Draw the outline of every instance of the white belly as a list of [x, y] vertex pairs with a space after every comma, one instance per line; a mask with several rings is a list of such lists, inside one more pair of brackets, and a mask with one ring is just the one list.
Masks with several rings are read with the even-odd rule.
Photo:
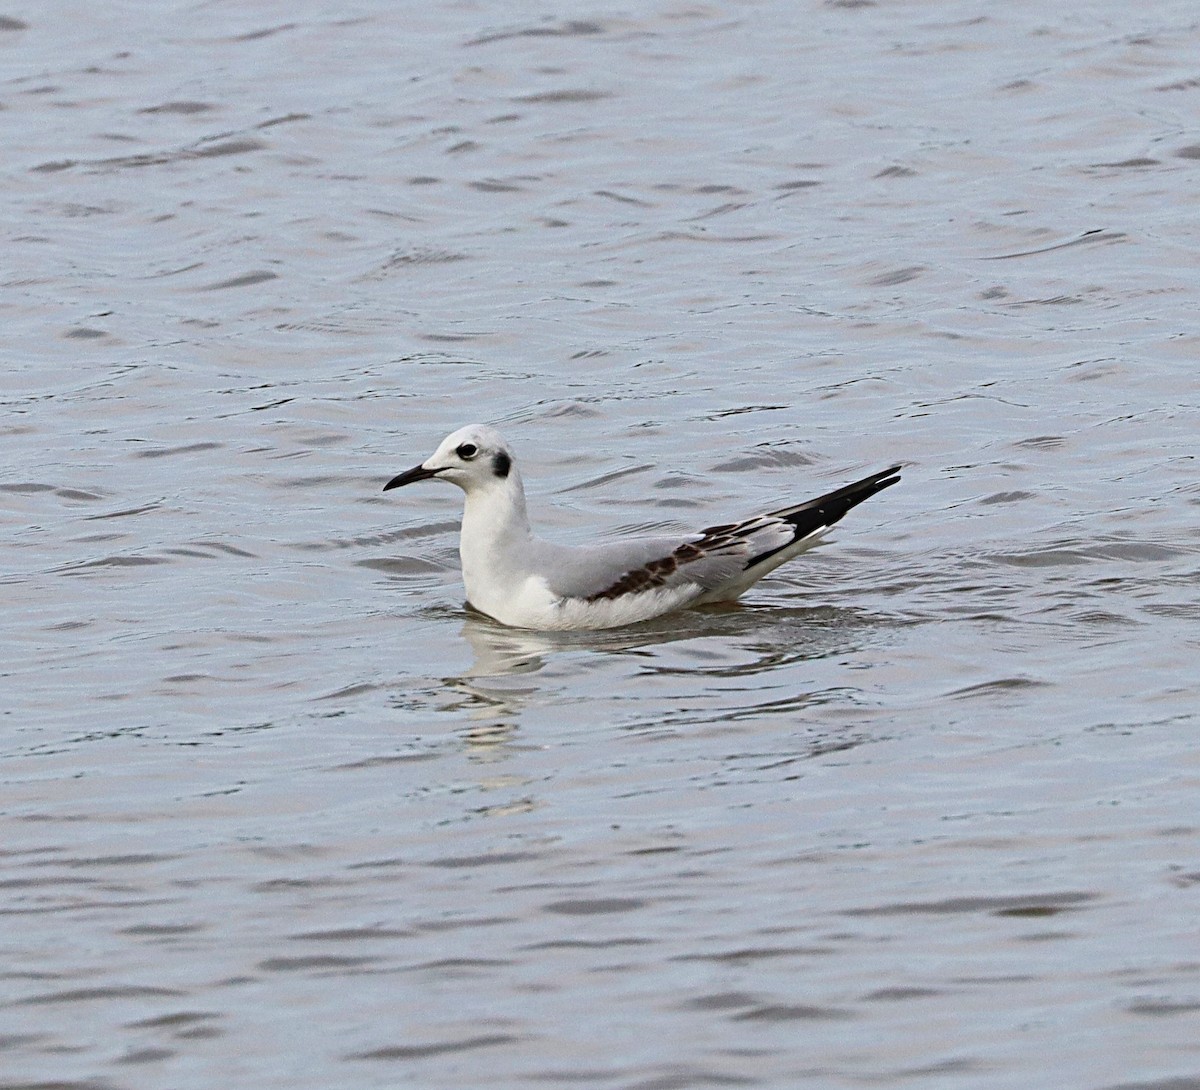
[[695, 601], [699, 595], [699, 588], [689, 586], [657, 589], [613, 599], [586, 600], [554, 596], [542, 577], [529, 576], [517, 586], [501, 592], [500, 588], [478, 587], [468, 589], [468, 600], [474, 608], [509, 626], [537, 630], [582, 630], [611, 628], [637, 623], [683, 607]]

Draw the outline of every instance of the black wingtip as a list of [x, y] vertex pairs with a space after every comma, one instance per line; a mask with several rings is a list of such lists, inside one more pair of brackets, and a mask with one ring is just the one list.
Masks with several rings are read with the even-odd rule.
[[898, 482], [901, 478], [902, 466], [897, 465], [873, 474], [802, 504], [771, 513], [776, 516], [795, 523], [799, 516], [821, 512], [828, 517], [828, 524], [838, 521], [846, 512], [882, 490]]
[[795, 527], [791, 542], [753, 558], [746, 564], [747, 570], [800, 540], [837, 523], [852, 509], [884, 489], [899, 482], [902, 466], [897, 465], [871, 475], [805, 503], [770, 513]]
[[902, 466], [895, 466], [882, 472], [881, 478], [876, 483], [875, 488], [876, 492], [895, 484], [901, 480]]

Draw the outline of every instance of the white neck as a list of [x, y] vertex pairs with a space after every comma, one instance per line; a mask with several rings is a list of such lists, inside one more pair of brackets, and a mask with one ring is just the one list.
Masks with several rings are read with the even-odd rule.
[[467, 491], [460, 540], [460, 553], [464, 581], [468, 598], [475, 607], [490, 613], [487, 588], [495, 588], [524, 578], [533, 535], [528, 520], [524, 490], [519, 473], [514, 465], [506, 478], [489, 480], [486, 485]]

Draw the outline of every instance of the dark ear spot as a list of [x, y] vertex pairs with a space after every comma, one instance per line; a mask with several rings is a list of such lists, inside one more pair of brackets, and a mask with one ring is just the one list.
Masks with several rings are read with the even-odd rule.
[[507, 452], [499, 451], [493, 456], [492, 463], [495, 476], [502, 479], [506, 478], [509, 474], [511, 467], [511, 459]]

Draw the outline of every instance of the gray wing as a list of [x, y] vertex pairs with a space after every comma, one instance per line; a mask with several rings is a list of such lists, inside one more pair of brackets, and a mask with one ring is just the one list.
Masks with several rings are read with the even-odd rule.
[[[858, 504], [899, 480], [899, 467], [891, 467], [813, 500], [739, 522], [714, 526], [684, 538], [635, 539], [576, 549], [548, 545], [547, 581], [554, 594], [591, 601], [617, 598], [660, 588], [672, 588], [691, 583], [701, 592], [714, 590], [797, 544], [824, 532]], [[792, 552], [762, 570], [768, 571]]]
[[757, 554], [785, 547], [794, 537], [791, 526], [777, 516], [762, 516], [742, 523], [716, 527], [680, 538], [636, 539], [577, 549], [554, 549], [547, 582], [555, 595], [592, 601], [612, 599], [660, 588], [672, 588], [691, 583], [699, 592], [719, 587], [745, 570], [749, 560]]

